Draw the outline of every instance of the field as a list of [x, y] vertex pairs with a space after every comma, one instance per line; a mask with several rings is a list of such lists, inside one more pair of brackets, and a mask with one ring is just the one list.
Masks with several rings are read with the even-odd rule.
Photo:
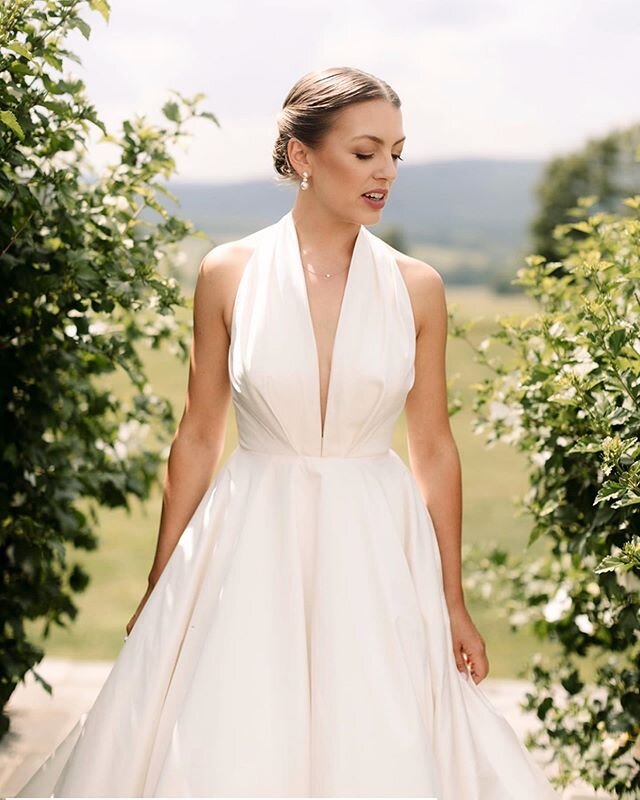
[[[92, 553], [78, 552], [73, 556], [90, 572], [91, 582], [86, 592], [75, 597], [80, 613], [69, 630], [55, 629], [46, 641], [40, 637], [42, 622], [29, 623], [28, 630], [35, 641], [44, 646], [48, 654], [86, 659], [114, 659], [121, 646], [125, 627], [144, 592], [147, 574], [153, 558], [161, 508], [161, 495], [158, 490], [145, 507], [135, 503], [130, 516], [124, 511], [103, 511], [100, 517], [100, 547]], [[461, 457], [463, 476], [463, 541], [468, 542], [498, 542], [515, 551], [522, 550], [527, 541], [528, 525], [526, 518], [515, 518], [513, 499], [527, 491], [527, 479], [524, 458], [504, 444], [487, 450], [481, 437], [472, 434], [471, 385], [483, 377], [484, 371], [473, 359], [473, 351], [463, 342], [450, 338], [448, 350], [448, 374], [453, 380], [452, 390], [461, 393], [465, 408], [451, 419]], [[473, 601], [468, 607], [487, 643], [491, 678], [516, 677], [534, 650], [549, 652], [550, 645], [542, 646], [527, 632], [512, 633], [497, 609]], [[481, 289], [448, 289], [448, 304], [459, 318], [483, 318], [470, 335], [477, 343], [493, 329], [495, 315], [529, 312], [533, 307], [527, 299], [513, 295], [500, 297]], [[146, 359], [150, 379], [157, 393], [171, 398], [179, 418], [183, 407], [188, 365], [180, 363], [165, 352], [150, 352]], [[406, 460], [404, 417], [400, 418], [395, 434], [394, 447]], [[220, 466], [236, 444], [235, 420], [231, 408], [225, 451]], [[538, 542], [530, 552], [535, 555], [543, 544]], [[114, 389], [119, 392], [123, 387], [114, 382]]]

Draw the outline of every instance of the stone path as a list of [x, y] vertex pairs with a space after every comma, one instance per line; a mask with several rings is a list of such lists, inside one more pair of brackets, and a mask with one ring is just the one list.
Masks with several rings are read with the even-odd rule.
[[[36, 669], [53, 688], [53, 695], [49, 695], [31, 675], [16, 689], [7, 706], [11, 721], [11, 729], [0, 742], [0, 797], [9, 798], [20, 789], [45, 758], [72, 728], [82, 713], [90, 708], [113, 665], [113, 661], [76, 661], [46, 656]], [[494, 705], [504, 716], [521, 737], [538, 722], [535, 715], [523, 713], [518, 707], [519, 700], [524, 697], [528, 684], [519, 680], [501, 680], [486, 678], [481, 685]], [[575, 788], [565, 792], [562, 800], [593, 800], [607, 796]]]

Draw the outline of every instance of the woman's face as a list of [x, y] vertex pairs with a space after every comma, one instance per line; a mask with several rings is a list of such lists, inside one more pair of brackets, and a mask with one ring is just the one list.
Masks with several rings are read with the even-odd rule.
[[379, 220], [384, 203], [389, 199], [386, 193], [382, 203], [370, 203], [362, 194], [378, 190], [389, 191], [395, 179], [405, 137], [403, 132], [401, 110], [388, 101], [377, 99], [352, 104], [341, 111], [319, 148], [313, 149], [306, 148], [309, 169], [309, 193], [313, 191], [313, 199], [340, 217], [364, 224], [374, 224]]

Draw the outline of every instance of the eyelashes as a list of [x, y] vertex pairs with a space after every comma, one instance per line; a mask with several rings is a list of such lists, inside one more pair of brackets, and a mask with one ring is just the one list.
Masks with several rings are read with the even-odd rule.
[[[373, 154], [359, 154], [357, 153], [355, 154], [358, 159], [365, 160], [369, 159], [373, 157]], [[401, 160], [399, 161], [404, 161], [404, 160], [401, 156], [397, 154], [393, 154], [393, 158], [397, 160], [395, 161]]]

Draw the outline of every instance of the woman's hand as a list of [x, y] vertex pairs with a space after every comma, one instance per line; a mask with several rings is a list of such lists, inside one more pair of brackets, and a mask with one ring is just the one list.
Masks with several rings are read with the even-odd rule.
[[133, 627], [144, 606], [155, 586], [155, 582], [150, 579], [146, 590], [135, 612], [127, 624], [126, 629], [126, 634], [125, 639], [130, 634]]
[[489, 664], [486, 652], [485, 642], [472, 620], [464, 604], [456, 604], [449, 608], [449, 612], [454, 654], [458, 669], [462, 672], [466, 672], [468, 665], [472, 678], [476, 684], [485, 678], [489, 670]]

